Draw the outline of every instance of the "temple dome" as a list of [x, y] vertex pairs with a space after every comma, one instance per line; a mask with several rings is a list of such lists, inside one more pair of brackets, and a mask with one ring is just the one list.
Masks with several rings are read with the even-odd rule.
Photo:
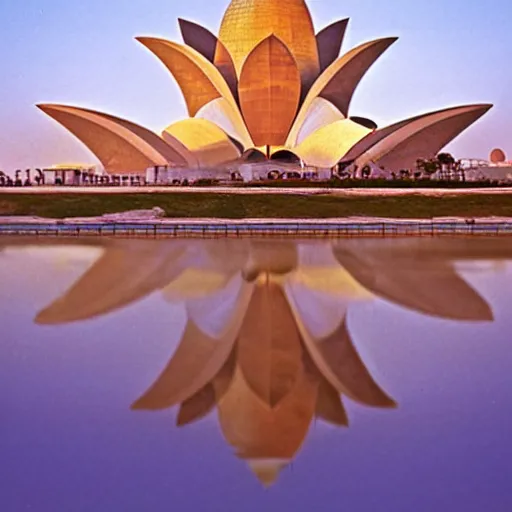
[[249, 53], [264, 39], [273, 34], [281, 40], [288, 48], [296, 60], [301, 76], [303, 85], [308, 88], [319, 74], [319, 61], [317, 44], [312, 19], [304, 0], [281, 0], [277, 2], [273, 0], [232, 0], [225, 14], [220, 28], [219, 39], [226, 46], [232, 57], [239, 77], [242, 66]]

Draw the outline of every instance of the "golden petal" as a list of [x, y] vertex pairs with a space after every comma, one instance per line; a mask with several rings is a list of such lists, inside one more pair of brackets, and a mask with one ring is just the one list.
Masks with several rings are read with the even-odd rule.
[[342, 402], [341, 396], [338, 392], [327, 380], [320, 376], [320, 382], [316, 407], [316, 417], [326, 422], [336, 426], [349, 426], [349, 421], [348, 416]]
[[300, 144], [294, 148], [294, 152], [309, 165], [313, 165], [320, 168], [331, 168], [335, 166], [355, 144], [372, 132], [371, 130], [363, 126], [348, 119], [344, 119], [330, 124], [324, 127], [319, 129], [309, 136]]
[[237, 89], [237, 75], [233, 60], [222, 42], [219, 41], [215, 35], [205, 28], [197, 24], [183, 19], [179, 19], [180, 28], [185, 43], [197, 51], [217, 67], [229, 86], [236, 100], [238, 94]]
[[172, 74], [180, 86], [185, 99], [190, 117], [194, 116], [203, 106], [216, 99], [222, 97], [235, 106], [235, 101], [228, 85], [217, 68], [202, 55], [192, 48], [162, 39], [146, 37], [135, 38], [156, 55]]
[[272, 34], [279, 38], [289, 50], [297, 63], [302, 82], [303, 88], [307, 91], [319, 73], [319, 65], [318, 50], [311, 16], [304, 0], [233, 0], [226, 11], [220, 28], [219, 39], [223, 42], [233, 59], [239, 77], [245, 60], [251, 51], [263, 40]]
[[223, 399], [218, 404], [219, 421], [225, 437], [229, 444], [235, 448], [239, 457], [252, 460], [272, 459], [291, 460], [300, 448], [304, 441], [315, 413], [318, 383], [309, 373], [303, 372], [291, 392], [281, 402], [278, 407], [273, 409], [264, 404], [248, 385], [241, 370], [237, 368], [231, 384]]
[[245, 61], [240, 77], [239, 90], [239, 99], [243, 115], [252, 138], [256, 146], [274, 145], [278, 146], [284, 144], [299, 105], [301, 88], [299, 72], [294, 57], [283, 43], [276, 37], [272, 35], [261, 42], [249, 55]]
[[217, 165], [237, 159], [240, 155], [240, 151], [222, 129], [212, 122], [205, 119], [189, 118], [177, 122], [167, 127], [162, 134], [164, 141], [169, 137], [179, 140], [194, 156], [197, 160], [199, 167], [213, 167]]
[[238, 353], [238, 364], [247, 384], [258, 397], [266, 404], [272, 408], [276, 407], [293, 388], [302, 371], [302, 342], [294, 318], [282, 289], [279, 285], [268, 281], [263, 276], [261, 281], [256, 286], [237, 339]]
[[214, 379], [190, 398], [181, 404], [177, 419], [177, 426], [185, 426], [200, 420], [211, 412], [226, 393], [233, 378], [236, 365], [236, 347], [220, 371], [214, 378]]
[[186, 426], [198, 421], [206, 416], [215, 408], [216, 402], [216, 398], [213, 384], [209, 383], [207, 385], [187, 400], [181, 404], [177, 418], [177, 426]]

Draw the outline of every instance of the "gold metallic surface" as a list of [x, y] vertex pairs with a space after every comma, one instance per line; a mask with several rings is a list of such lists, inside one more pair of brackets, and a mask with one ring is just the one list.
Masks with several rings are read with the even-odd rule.
[[306, 163], [322, 168], [333, 168], [349, 150], [356, 143], [372, 131], [352, 121], [344, 119], [330, 124], [318, 130], [308, 137], [299, 145], [295, 147], [293, 151], [303, 159]]
[[317, 45], [311, 16], [304, 0], [233, 0], [229, 6], [224, 16], [219, 33], [219, 38], [225, 45], [232, 56], [239, 76], [245, 59], [250, 52], [264, 39], [273, 34], [280, 39], [287, 46], [297, 62], [304, 87], [308, 88], [318, 75], [319, 71], [319, 63]]
[[237, 101], [238, 101], [238, 79], [235, 66], [232, 57], [222, 42], [218, 39], [214, 57], [214, 64], [220, 72], [225, 80]]
[[357, 86], [370, 67], [397, 38], [384, 38], [363, 44], [353, 49], [333, 63], [323, 72], [310, 89], [298, 114], [287, 140], [287, 145], [295, 145], [298, 133], [304, 122], [312, 103], [317, 97], [321, 97], [329, 101], [339, 109], [341, 113], [347, 116], [351, 100]]
[[237, 88], [238, 82], [235, 67], [231, 56], [223, 44], [207, 29], [195, 23], [183, 19], [179, 19], [180, 28], [185, 44], [202, 54], [209, 62], [213, 62], [224, 78], [235, 98], [238, 96]]
[[172, 146], [168, 144], [156, 134], [138, 125], [118, 118], [90, 110], [60, 105], [43, 104], [38, 106], [41, 110], [65, 127], [90, 149], [102, 163], [106, 171], [112, 173], [139, 173], [145, 171], [148, 167], [173, 163], [177, 165], [188, 165], [188, 150], [175, 140]]
[[234, 98], [226, 82], [217, 68], [202, 55], [192, 48], [162, 39], [145, 37], [135, 38], [156, 55], [173, 75], [181, 89], [187, 105], [188, 111], [191, 117], [195, 116], [199, 109], [216, 98], [223, 97], [234, 103]]
[[270, 36], [259, 44], [250, 54], [245, 61], [240, 78], [239, 95], [242, 112], [255, 146], [272, 145], [280, 146], [284, 144], [299, 105], [301, 89], [299, 71], [292, 55], [285, 45], [276, 36]]
[[168, 137], [175, 138], [185, 145], [191, 152], [197, 160], [198, 167], [210, 167], [236, 159], [240, 156], [240, 152], [235, 145], [224, 132], [214, 123], [204, 119], [192, 118], [180, 121], [169, 126], [162, 134], [163, 139], [167, 141]]

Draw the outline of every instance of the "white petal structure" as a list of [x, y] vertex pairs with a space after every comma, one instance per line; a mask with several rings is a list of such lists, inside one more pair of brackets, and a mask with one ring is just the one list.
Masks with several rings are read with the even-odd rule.
[[157, 166], [171, 164], [182, 166], [188, 166], [193, 163], [193, 159], [186, 147], [175, 139], [169, 138], [166, 142], [153, 132], [131, 122], [105, 114], [86, 109], [62, 105], [40, 104], [39, 108], [65, 127], [84, 143], [98, 158], [102, 163], [106, 171], [112, 173], [139, 173], [151, 166]]
[[[349, 19], [339, 20], [316, 32], [306, 0], [232, 0], [223, 17], [218, 36], [194, 22], [178, 19], [184, 45], [154, 37], [137, 37], [138, 41], [156, 55], [173, 76], [181, 89], [191, 121], [174, 122], [164, 133], [164, 140], [152, 132], [127, 121], [84, 109], [42, 104], [43, 110], [63, 124], [95, 153], [109, 172], [142, 173], [146, 168], [165, 165], [199, 168], [229, 165], [233, 169], [242, 162], [273, 159], [303, 166], [334, 167], [341, 160], [363, 166], [370, 162], [377, 163], [391, 171], [414, 168], [418, 159], [431, 157], [489, 109], [489, 105], [462, 106], [407, 120], [379, 130], [374, 122], [349, 112], [352, 98], [358, 85], [373, 64], [398, 38], [390, 37], [374, 40], [360, 45], [339, 56]], [[212, 127], [212, 122], [227, 136], [228, 140]]]
[[169, 126], [161, 135], [166, 142], [168, 139], [181, 141], [196, 159], [196, 166], [201, 167], [210, 168], [237, 159], [241, 154], [237, 147], [226, 134], [225, 132], [212, 122], [204, 119], [192, 118], [177, 122]]
[[407, 168], [412, 168], [418, 158], [431, 158], [450, 141], [468, 126], [486, 113], [492, 106], [487, 104], [479, 104], [452, 108], [419, 116], [373, 132], [351, 149], [342, 160], [349, 161], [354, 161], [360, 168], [370, 162], [378, 163], [388, 169]]
[[224, 98], [218, 98], [203, 106], [197, 113], [195, 117], [208, 120], [216, 124], [227, 134], [232, 138], [238, 141], [246, 149], [253, 149], [254, 143], [244, 122], [239, 113], [238, 109], [233, 107], [231, 103]]
[[350, 103], [356, 88], [365, 74], [380, 56], [395, 42], [398, 38], [385, 38], [365, 43], [355, 48], [331, 64], [320, 76], [315, 82], [309, 91], [299, 112], [287, 139], [287, 145], [292, 145], [296, 143], [298, 134], [307, 117], [312, 103], [318, 97], [328, 100], [346, 117], [348, 113]]
[[320, 129], [338, 121], [345, 119], [345, 116], [331, 102], [320, 97], [316, 97], [311, 103], [307, 112], [303, 123], [297, 135], [296, 144], [299, 145], [310, 135]]
[[294, 148], [294, 152], [302, 159], [312, 165], [322, 168], [333, 168], [340, 160], [350, 149], [355, 144], [366, 136], [371, 133], [371, 130], [359, 124], [347, 119], [345, 119], [327, 125], [313, 133], [300, 144]]

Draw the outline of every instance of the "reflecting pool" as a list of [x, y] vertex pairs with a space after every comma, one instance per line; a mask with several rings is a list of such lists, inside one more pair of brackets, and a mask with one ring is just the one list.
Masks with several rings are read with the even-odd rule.
[[0, 409], [0, 511], [262, 511], [301, 510], [330, 511], [507, 511], [512, 510], [512, 339], [512, 238], [343, 239], [326, 241], [222, 240], [25, 239], [0, 238]]

